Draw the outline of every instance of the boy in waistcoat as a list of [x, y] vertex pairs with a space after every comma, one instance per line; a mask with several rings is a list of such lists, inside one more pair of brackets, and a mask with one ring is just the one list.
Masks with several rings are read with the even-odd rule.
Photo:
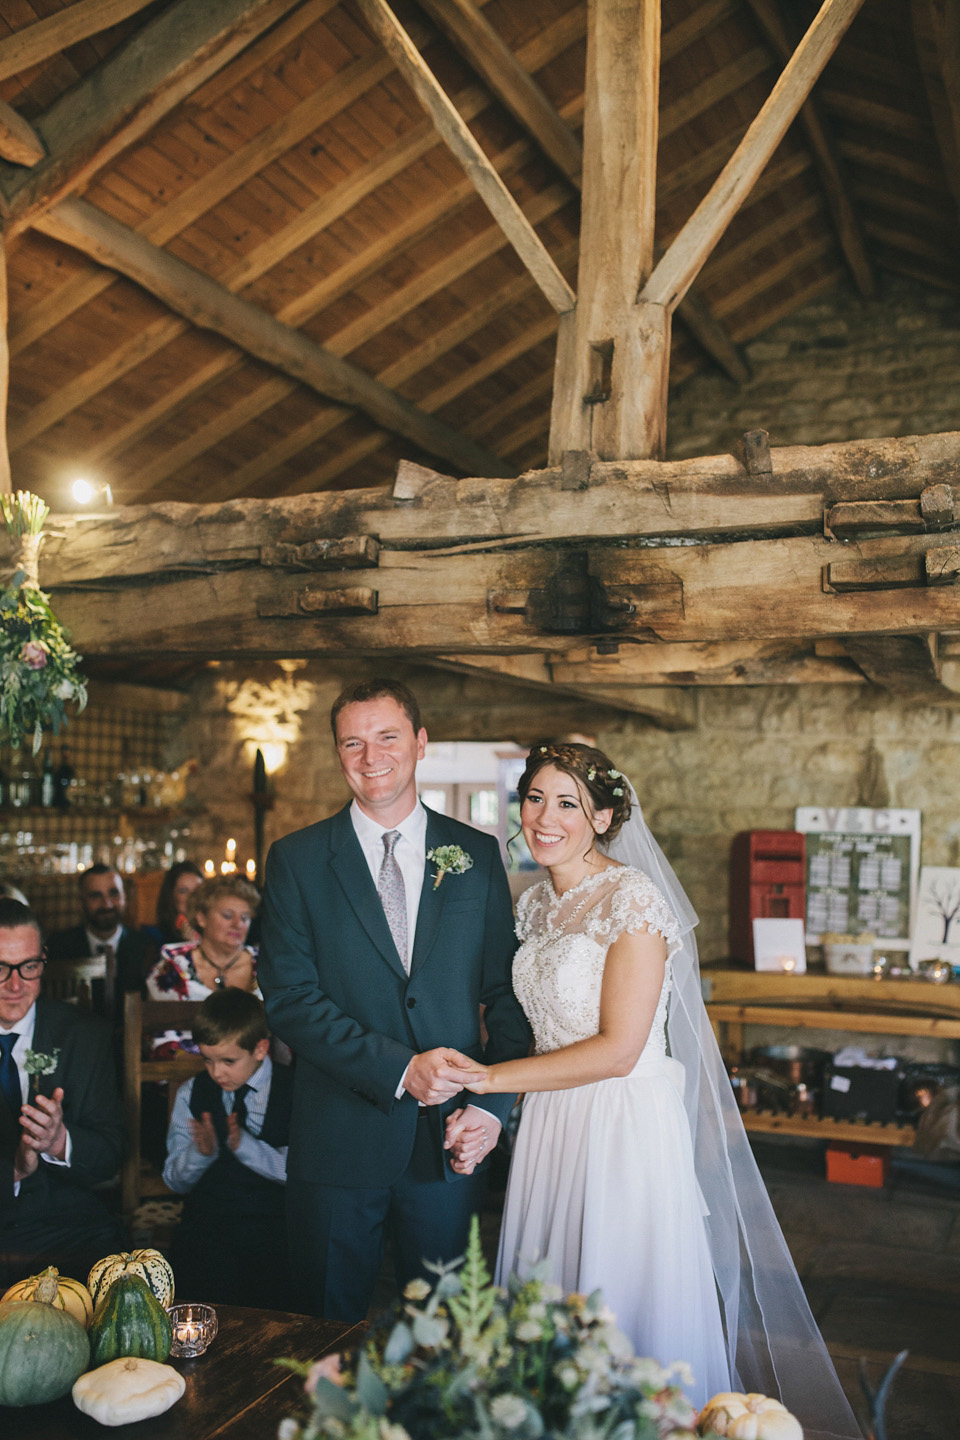
[[289, 1287], [284, 1218], [284, 1191], [293, 1075], [287, 1066], [274, 1066], [269, 1055], [270, 1035], [262, 1002], [250, 993], [229, 985], [212, 993], [203, 1003], [192, 1031], [207, 1068], [178, 1089], [169, 1126], [164, 1180], [171, 1190], [185, 1196], [182, 1222], [175, 1231], [171, 1255], [178, 1299], [288, 1310]]

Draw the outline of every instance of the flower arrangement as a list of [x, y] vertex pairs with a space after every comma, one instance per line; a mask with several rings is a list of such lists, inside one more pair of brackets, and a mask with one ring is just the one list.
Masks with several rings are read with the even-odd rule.
[[442, 880], [447, 873], [458, 875], [463, 874], [474, 865], [473, 858], [458, 845], [445, 845], [432, 848], [426, 854], [427, 860], [434, 862], [438, 867], [435, 874], [433, 889], [438, 888]]
[[330, 1356], [311, 1367], [287, 1360], [279, 1362], [303, 1375], [313, 1411], [307, 1420], [284, 1419], [279, 1430], [281, 1440], [526, 1440], [695, 1440], [697, 1414], [676, 1382], [690, 1378], [683, 1363], [664, 1368], [653, 1360], [634, 1357], [629, 1341], [618, 1329], [600, 1294], [563, 1296], [560, 1288], [547, 1282], [545, 1265], [538, 1266], [527, 1281], [512, 1276], [508, 1292], [492, 1285], [483, 1255], [475, 1216], [464, 1261], [428, 1267], [439, 1277], [433, 1288], [424, 1280], [411, 1281], [391, 1317], [373, 1328], [360, 1349], [346, 1357]]
[[31, 736], [34, 755], [41, 747], [43, 730], [49, 727], [55, 735], [66, 722], [66, 703], [73, 700], [81, 711], [86, 703], [86, 688], [78, 673], [79, 657], [67, 642], [67, 635], [51, 609], [48, 596], [39, 589], [37, 565], [43, 524], [50, 510], [40, 498], [22, 490], [15, 495], [0, 495], [0, 514], [14, 542], [14, 571], [10, 584], [0, 591], [0, 738], [18, 750], [26, 737]]

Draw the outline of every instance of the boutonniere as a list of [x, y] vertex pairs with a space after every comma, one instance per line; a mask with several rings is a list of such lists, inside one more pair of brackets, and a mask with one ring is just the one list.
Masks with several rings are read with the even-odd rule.
[[59, 1048], [48, 1054], [31, 1049], [25, 1051], [24, 1060], [24, 1068], [30, 1079], [29, 1087], [31, 1092], [35, 1092], [39, 1087], [39, 1078], [55, 1073], [61, 1052]]
[[458, 845], [446, 845], [433, 848], [427, 852], [427, 860], [434, 862], [437, 866], [433, 888], [438, 888], [442, 880], [447, 873], [459, 875], [472, 868], [474, 862], [471, 856]]

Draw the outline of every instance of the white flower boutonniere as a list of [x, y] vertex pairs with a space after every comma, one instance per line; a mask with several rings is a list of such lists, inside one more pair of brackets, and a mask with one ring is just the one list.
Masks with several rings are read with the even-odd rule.
[[24, 1056], [24, 1069], [30, 1078], [29, 1087], [31, 1095], [35, 1094], [39, 1086], [39, 1078], [55, 1073], [61, 1052], [59, 1048], [48, 1054], [31, 1049], [27, 1050]]
[[458, 845], [446, 845], [433, 848], [427, 852], [426, 858], [437, 865], [433, 889], [438, 888], [445, 874], [461, 875], [473, 867], [473, 858]]

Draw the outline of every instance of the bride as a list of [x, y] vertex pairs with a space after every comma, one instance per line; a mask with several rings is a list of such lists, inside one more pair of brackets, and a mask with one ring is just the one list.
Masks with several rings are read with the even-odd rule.
[[[473, 1070], [466, 1087], [474, 1093], [524, 1092], [523, 1110], [509, 1175], [497, 1267], [499, 1283], [545, 1256], [564, 1292], [599, 1289], [639, 1355], [689, 1362], [695, 1380], [687, 1391], [695, 1405], [729, 1388], [770, 1393], [800, 1417], [808, 1437], [859, 1437], [860, 1433], [817, 1329], [752, 1157], [700, 996], [692, 910], [671, 868], [645, 825], [633, 789], [602, 752], [580, 744], [539, 744], [532, 749], [519, 784], [523, 838], [548, 877], [520, 895], [513, 985], [534, 1031], [533, 1056]], [[453, 1168], [469, 1174], [482, 1155], [483, 1136], [476, 1130], [452, 1127]]]

